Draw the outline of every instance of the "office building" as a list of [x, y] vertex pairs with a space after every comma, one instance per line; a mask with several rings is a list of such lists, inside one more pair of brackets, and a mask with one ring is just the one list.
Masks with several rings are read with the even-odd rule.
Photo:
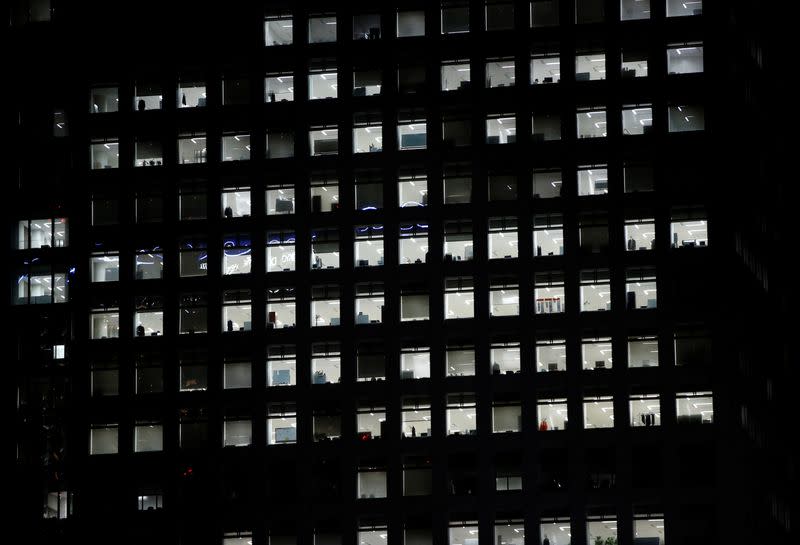
[[790, 543], [795, 536], [797, 469], [791, 440], [793, 383], [788, 312], [788, 151], [774, 104], [791, 109], [781, 62], [792, 63], [771, 31], [778, 7], [704, 0], [464, 0], [372, 2], [117, 3], [16, 0], [9, 15], [5, 183], [9, 317], [7, 407], [12, 405], [16, 447], [11, 498], [16, 538], [28, 541], [254, 545], [666, 545]]

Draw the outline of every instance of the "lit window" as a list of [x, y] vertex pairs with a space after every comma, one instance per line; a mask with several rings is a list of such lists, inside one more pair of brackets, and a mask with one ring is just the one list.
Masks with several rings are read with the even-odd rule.
[[704, 247], [708, 246], [708, 222], [704, 211], [698, 210], [690, 210], [688, 211], [677, 211], [672, 213], [671, 230], [671, 248], [685, 248]]
[[589, 166], [579, 166], [577, 171], [578, 187], [578, 196], [584, 196], [608, 194], [608, 172], [607, 165], [593, 165]]
[[67, 275], [62, 273], [53, 273], [48, 265], [29, 265], [23, 273], [16, 275], [16, 296], [13, 303], [18, 305], [37, 304], [66, 303], [68, 299], [68, 290]]
[[356, 97], [379, 95], [382, 87], [381, 82], [382, 78], [380, 69], [355, 69], [353, 73], [353, 96]]
[[580, 282], [581, 312], [587, 312], [606, 311], [611, 310], [611, 293], [609, 275], [608, 269], [595, 269], [593, 270], [582, 270], [580, 273]]
[[250, 135], [244, 134], [235, 134], [237, 135], [222, 136], [222, 150], [221, 161], [225, 162], [250, 160], [251, 154]]
[[566, 345], [564, 339], [548, 339], [546, 340], [537, 340], [536, 345], [536, 352], [537, 372], [549, 372], [566, 371]]
[[621, 61], [621, 79], [630, 79], [646, 77], [648, 76], [648, 55], [645, 53], [637, 51], [629, 51], [623, 50]]
[[222, 275], [250, 274], [251, 270], [252, 254], [251, 241], [248, 235], [232, 234], [223, 238]]
[[607, 136], [607, 118], [605, 110], [591, 109], [581, 109], [576, 114], [578, 138], [595, 138]]
[[337, 21], [335, 15], [314, 15], [309, 17], [308, 22], [308, 39], [310, 44], [318, 43], [335, 42], [337, 38]]
[[515, 374], [521, 372], [520, 346], [518, 342], [500, 342], [491, 344], [490, 351], [490, 355], [491, 371], [493, 375], [508, 374]]
[[447, 371], [446, 375], [450, 377], [467, 376], [475, 376], [475, 352], [474, 347], [465, 346], [449, 345], [446, 349], [445, 356]]
[[653, 218], [640, 218], [638, 219], [631, 219], [625, 220], [624, 235], [626, 243], [626, 251], [632, 251], [651, 250], [655, 249], [655, 224]]
[[118, 454], [118, 424], [104, 424], [102, 425], [91, 425], [90, 433], [89, 455]]
[[401, 416], [402, 420], [401, 433], [401, 438], [421, 438], [430, 437], [432, 429], [430, 404], [430, 400], [425, 397], [407, 397], [402, 399], [402, 409]]
[[571, 530], [570, 521], [567, 517], [563, 519], [542, 519], [539, 528], [539, 532], [540, 540], [544, 543], [546, 539], [552, 545], [568, 545], [571, 541]]
[[568, 412], [566, 399], [548, 399], [537, 401], [538, 431], [557, 431], [566, 429], [568, 420]]
[[407, 116], [403, 116], [398, 121], [398, 150], [425, 149], [427, 146], [427, 127], [424, 119], [412, 119]]
[[423, 174], [420, 175], [400, 176], [398, 183], [398, 188], [399, 192], [398, 199], [399, 206], [402, 208], [428, 205], [428, 196], [427, 177]]
[[576, 65], [575, 82], [602, 80], [606, 80], [606, 61], [604, 53], [589, 53], [576, 55]]
[[676, 393], [676, 415], [678, 424], [708, 424], [713, 423], [714, 417], [714, 410], [713, 397], [711, 392], [694, 392], [690, 393]]
[[651, 514], [634, 514], [633, 531], [634, 540], [642, 540], [649, 539], [654, 541], [657, 540], [659, 544], [665, 543], [665, 530], [664, 517], [662, 513]]
[[486, 144], [504, 144], [516, 142], [516, 118], [507, 114], [487, 116], [486, 123]]
[[515, 86], [515, 63], [513, 59], [499, 59], [486, 62], [485, 68], [486, 88], [507, 87]]
[[546, 314], [561, 313], [565, 312], [565, 298], [563, 273], [540, 272], [535, 274], [535, 287], [534, 291], [535, 303], [535, 314]]
[[223, 188], [222, 193], [222, 210], [224, 218], [250, 217], [251, 212], [251, 196], [249, 187]]
[[399, 246], [399, 264], [419, 264], [427, 262], [428, 256], [428, 224], [417, 223], [415, 224], [401, 224], [399, 227], [400, 231]]
[[354, 227], [354, 251], [355, 267], [371, 267], [384, 265], [384, 256], [383, 225], [362, 225]]
[[288, 102], [294, 101], [294, 76], [290, 73], [278, 73], [276, 74], [268, 74], [265, 78], [265, 103]]
[[622, 127], [624, 135], [639, 135], [652, 133], [653, 125], [653, 111], [651, 105], [643, 105], [627, 106], [622, 107]]
[[430, 378], [430, 348], [417, 346], [402, 347], [400, 358], [400, 376], [401, 380]]
[[337, 72], [334, 70], [327, 70], [323, 68], [311, 70], [308, 77], [309, 100], [313, 100], [331, 98], [337, 98], [338, 94]]
[[386, 473], [385, 469], [373, 466], [363, 466], [359, 465], [357, 479], [357, 497], [361, 499], [382, 498], [386, 498], [387, 494]]
[[267, 386], [292, 386], [296, 385], [297, 372], [296, 371], [296, 350], [294, 346], [273, 345], [268, 347], [267, 352]]
[[206, 86], [204, 82], [196, 81], [180, 81], [178, 85], [178, 97], [177, 104], [178, 108], [201, 107], [207, 106], [207, 99]]
[[311, 269], [338, 269], [340, 266], [340, 257], [339, 234], [338, 229], [332, 228], [324, 229], [312, 229], [311, 234]]
[[338, 345], [320, 344], [312, 346], [311, 371], [311, 383], [315, 385], [332, 384], [336, 384], [340, 382], [341, 378], [341, 357]]
[[597, 396], [595, 397], [586, 397], [583, 402], [584, 414], [584, 429], [614, 428], [614, 405], [612, 396]]
[[267, 216], [276, 215], [294, 214], [295, 210], [295, 188], [291, 185], [268, 185], [265, 193], [266, 203], [266, 212]]
[[382, 430], [383, 426], [386, 421], [386, 409], [382, 406], [376, 406], [361, 402], [356, 414], [356, 425], [357, 437], [359, 441], [365, 441], [382, 437]]
[[224, 332], [231, 332], [252, 331], [252, 317], [251, 296], [249, 290], [226, 290], [223, 292], [222, 311], [222, 327]]
[[560, 59], [557, 55], [545, 54], [539, 54], [531, 58], [531, 67], [530, 84], [539, 84], [556, 83], [560, 82]]
[[356, 122], [353, 128], [353, 153], [369, 153], [382, 151], [383, 147], [383, 140], [382, 125], [379, 123]]
[[335, 286], [321, 285], [312, 287], [311, 313], [310, 318], [312, 327], [333, 326], [337, 326], [341, 325], [341, 314], [339, 294], [339, 287]]
[[447, 435], [474, 435], [477, 433], [476, 412], [476, 401], [475, 394], [469, 393], [452, 393], [447, 395], [446, 418], [446, 423]]
[[265, 18], [264, 28], [265, 34], [265, 46], [270, 47], [270, 46], [291, 45], [293, 42], [293, 22], [290, 15], [273, 15]]
[[334, 126], [332, 127], [326, 127], [312, 128], [309, 132], [309, 136], [310, 152], [312, 156], [330, 155], [334, 155], [338, 153], [338, 129]]
[[618, 540], [617, 521], [615, 517], [590, 517], [586, 524], [587, 543], [612, 543]]
[[110, 113], [117, 112], [119, 109], [118, 87], [96, 87], [91, 90], [90, 99], [90, 113]]
[[626, 271], [626, 307], [628, 310], [641, 309], [657, 309], [657, 288], [655, 272], [652, 268], [642, 268], [640, 269], [630, 269]]
[[582, 368], [585, 370], [606, 370], [611, 369], [613, 365], [611, 337], [597, 337], [595, 338], [583, 338], [581, 342], [582, 358]]
[[152, 83], [136, 83], [134, 102], [134, 106], [137, 111], [154, 110], [160, 110], [163, 106], [163, 95], [161, 85]]
[[297, 443], [297, 424], [296, 409], [293, 404], [271, 404], [268, 406], [267, 423], [267, 445], [273, 445]]
[[97, 139], [92, 141], [90, 148], [91, 154], [91, 168], [94, 170], [115, 168], [119, 168], [119, 140]]
[[54, 492], [48, 492], [45, 497], [42, 516], [45, 519], [65, 519], [72, 515], [72, 503], [73, 493], [66, 491], [58, 491]]
[[620, 18], [622, 21], [648, 19], [651, 17], [651, 0], [620, 0]]
[[383, 285], [374, 283], [356, 285], [355, 312], [355, 323], [360, 325], [369, 324], [378, 324], [384, 322], [384, 300]]
[[658, 394], [639, 394], [630, 396], [629, 409], [632, 427], [646, 427], [661, 426], [661, 421], [660, 401]]
[[91, 310], [90, 319], [90, 339], [96, 339], [119, 338], [119, 311], [115, 308], [98, 308]]
[[666, 11], [667, 17], [678, 17], [685, 16], [702, 15], [703, 11], [703, 0], [693, 0], [689, 1], [681, 0], [666, 0]]
[[266, 268], [267, 272], [271, 272], [294, 271], [296, 266], [295, 245], [295, 234], [292, 232], [268, 232], [267, 237], [266, 258], [267, 264]]
[[295, 327], [296, 323], [296, 305], [294, 288], [290, 287], [274, 287], [267, 291], [267, 328], [286, 328]]
[[179, 164], [194, 164], [205, 163], [207, 160], [207, 141], [205, 133], [201, 133], [183, 134], [178, 138], [178, 160]]
[[564, 243], [563, 220], [561, 214], [543, 215], [539, 214], [534, 217], [534, 230], [533, 234], [534, 256], [536, 257], [564, 255]]
[[628, 366], [632, 368], [637, 368], [654, 367], [659, 365], [659, 358], [658, 341], [657, 337], [630, 337], [627, 344], [628, 354]]
[[134, 334], [137, 338], [146, 337], [159, 336], [163, 335], [163, 301], [161, 296], [140, 296], [135, 298], [134, 327]]
[[508, 259], [517, 258], [519, 254], [518, 243], [517, 220], [515, 217], [502, 217], [500, 218], [489, 218], [488, 250], [489, 254], [489, 259]]
[[490, 279], [489, 296], [489, 314], [494, 317], [503, 316], [515, 316], [519, 315], [519, 287], [516, 279], [499, 277]]
[[311, 213], [332, 212], [338, 211], [340, 206], [339, 197], [339, 185], [336, 179], [319, 178], [312, 179], [310, 191], [311, 199]]
[[446, 61], [442, 63], [441, 70], [441, 91], [447, 91], [470, 88], [470, 66], [468, 61]]
[[445, 279], [444, 310], [446, 319], [474, 318], [474, 291], [472, 278], [468, 277], [454, 277]]

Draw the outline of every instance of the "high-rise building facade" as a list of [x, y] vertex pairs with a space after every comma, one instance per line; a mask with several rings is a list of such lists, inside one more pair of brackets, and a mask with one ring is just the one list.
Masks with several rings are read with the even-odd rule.
[[771, 96], [761, 57], [766, 33], [753, 4], [670, 0], [472, 0], [371, 2], [272, 2], [171, 7], [152, 2], [80, 5], [34, 0], [13, 3], [8, 30], [14, 91], [4, 110], [13, 152], [5, 163], [10, 339], [6, 344], [16, 446], [13, 490], [18, 534], [37, 541], [278, 545], [632, 545], [790, 543], [797, 477], [785, 431], [791, 424], [789, 350], [784, 262], [777, 259], [787, 228], [771, 137], [756, 138]]

